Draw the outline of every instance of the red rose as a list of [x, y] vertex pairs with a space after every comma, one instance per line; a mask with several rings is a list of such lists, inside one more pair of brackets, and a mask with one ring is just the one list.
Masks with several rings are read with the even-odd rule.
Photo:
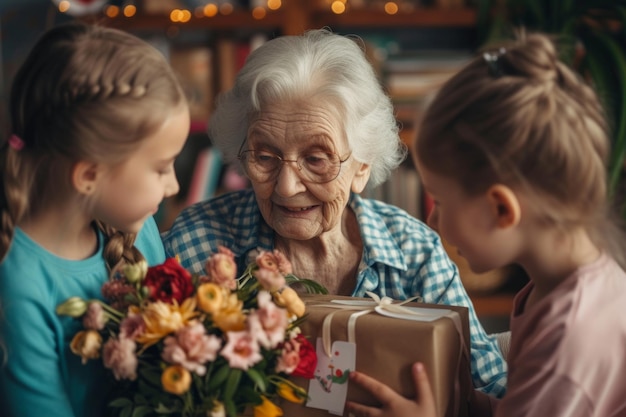
[[143, 284], [149, 291], [149, 296], [152, 301], [160, 301], [170, 303], [175, 300], [180, 304], [192, 295], [194, 290], [191, 274], [181, 266], [175, 258], [169, 258], [162, 264], [149, 268]]
[[298, 334], [295, 339], [299, 346], [299, 352], [300, 360], [295, 370], [290, 374], [293, 376], [297, 376], [310, 379], [314, 378], [314, 374], [317, 363], [317, 355], [314, 347], [304, 335]]

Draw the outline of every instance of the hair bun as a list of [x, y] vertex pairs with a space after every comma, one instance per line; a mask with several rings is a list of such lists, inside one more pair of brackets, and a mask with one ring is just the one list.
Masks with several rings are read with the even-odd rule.
[[511, 72], [505, 70], [505, 73], [523, 76], [540, 81], [545, 82], [556, 81], [559, 77], [558, 62], [558, 54], [554, 43], [547, 35], [534, 33], [522, 36], [520, 41], [507, 48], [507, 54], [501, 58], [506, 66], [510, 66]]

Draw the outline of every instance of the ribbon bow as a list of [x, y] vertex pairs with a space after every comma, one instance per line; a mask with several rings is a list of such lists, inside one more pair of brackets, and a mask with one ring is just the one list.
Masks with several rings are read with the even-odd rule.
[[332, 352], [331, 347], [331, 324], [334, 314], [342, 310], [360, 310], [350, 315], [347, 325], [348, 338], [348, 342], [355, 343], [356, 339], [355, 332], [355, 327], [357, 319], [362, 316], [375, 311], [384, 316], [391, 316], [399, 318], [407, 318], [425, 315], [402, 306], [403, 304], [420, 299], [419, 295], [395, 304], [392, 298], [385, 296], [381, 298], [377, 294], [367, 291], [365, 292], [372, 300], [372, 302], [359, 300], [333, 300], [331, 304], [323, 306], [337, 308], [338, 310], [326, 316], [323, 323], [322, 330], [322, 339], [324, 350], [327, 356], [331, 357]]

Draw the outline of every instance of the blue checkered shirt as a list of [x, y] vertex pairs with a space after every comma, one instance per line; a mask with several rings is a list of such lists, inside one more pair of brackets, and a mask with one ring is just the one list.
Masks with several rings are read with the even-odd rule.
[[[507, 367], [494, 338], [487, 335], [479, 322], [469, 298], [460, 280], [457, 268], [447, 255], [437, 234], [420, 221], [398, 208], [379, 201], [362, 198], [352, 194], [349, 205], [356, 215], [364, 245], [362, 259], [353, 296], [364, 297], [366, 291], [399, 300], [420, 296], [425, 302], [469, 307], [471, 354], [471, 368], [474, 385], [481, 391], [500, 398], [506, 390], [506, 375]], [[169, 231], [162, 236], [167, 256], [179, 255], [183, 266], [194, 273], [201, 273], [209, 254], [216, 252], [219, 244], [233, 250], [237, 260], [239, 270], [243, 270], [256, 254], [258, 249], [273, 250], [273, 231], [262, 218], [253, 191], [247, 189], [226, 194], [208, 201], [198, 203], [187, 208], [180, 214]]]

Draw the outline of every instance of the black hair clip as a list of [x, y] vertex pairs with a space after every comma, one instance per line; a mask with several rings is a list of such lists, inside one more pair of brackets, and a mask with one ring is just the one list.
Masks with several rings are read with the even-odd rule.
[[495, 78], [500, 78], [503, 74], [501, 65], [498, 59], [507, 52], [505, 48], [500, 48], [496, 51], [486, 52], [483, 53], [483, 58], [488, 66], [489, 74]]

